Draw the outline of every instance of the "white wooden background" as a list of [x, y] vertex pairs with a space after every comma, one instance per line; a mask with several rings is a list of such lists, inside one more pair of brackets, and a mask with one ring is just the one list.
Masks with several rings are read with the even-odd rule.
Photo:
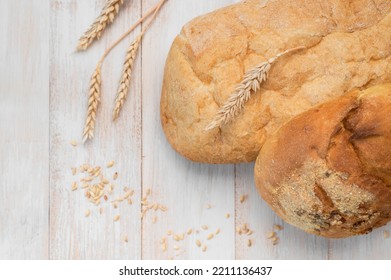
[[[73, 147], [68, 143], [73, 139], [80, 140], [85, 116], [89, 79], [98, 59], [108, 46], [158, 0], [127, 0], [123, 10], [103, 38], [86, 53], [74, 53], [77, 39], [99, 12], [105, 0], [0, 0], [0, 252], [0, 259], [167, 259], [172, 257], [179, 259], [391, 259], [391, 239], [385, 240], [382, 235], [384, 228], [369, 235], [342, 240], [329, 240], [309, 235], [282, 222], [257, 195], [253, 180], [253, 164], [225, 165], [216, 166], [191, 163], [175, 153], [168, 144], [161, 129], [159, 115], [160, 90], [165, 59], [171, 43], [183, 24], [196, 16], [238, 1], [230, 0], [169, 0], [145, 37], [136, 64], [129, 98], [119, 122], [111, 123], [111, 112], [125, 50], [136, 34], [132, 34], [108, 57], [103, 69], [103, 89], [102, 106], [97, 119], [96, 139], [84, 146]], [[133, 206], [120, 205], [119, 209], [107, 208], [101, 216], [87, 202], [81, 192], [70, 192], [70, 186], [73, 181], [70, 168], [86, 162], [103, 165], [110, 160], [116, 160], [115, 170], [120, 174], [119, 183], [136, 189]], [[208, 249], [205, 253], [195, 246], [195, 239], [206, 240], [206, 231], [188, 236], [180, 244], [169, 239], [167, 252], [161, 252], [159, 241], [169, 229], [179, 233], [191, 228], [198, 229], [206, 223], [212, 231], [220, 228], [221, 233], [208, 243]], [[169, 207], [167, 212], [158, 214], [158, 221], [153, 225], [151, 214], [141, 221], [140, 214], [140, 199], [148, 188], [152, 188], [152, 199]], [[252, 248], [247, 247], [247, 238], [235, 233], [235, 228], [245, 223], [254, 231]], [[279, 233], [280, 242], [276, 247], [265, 237], [275, 224], [283, 224], [284, 230]], [[245, 193], [250, 198], [242, 204], [238, 198]], [[113, 215], [121, 213], [121, 220], [114, 224]], [[83, 217], [86, 209], [94, 210], [89, 218]], [[173, 252], [174, 244], [180, 245], [181, 250]], [[123, 242], [123, 235], [128, 235], [129, 243]], [[232, 214], [230, 219], [225, 218], [226, 213]], [[208, 203], [214, 207], [207, 210]]]

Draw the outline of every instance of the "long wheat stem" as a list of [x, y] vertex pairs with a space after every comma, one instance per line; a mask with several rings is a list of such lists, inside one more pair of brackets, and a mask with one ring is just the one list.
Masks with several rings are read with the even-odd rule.
[[227, 124], [233, 120], [241, 112], [244, 107], [246, 102], [250, 99], [252, 92], [257, 92], [261, 87], [262, 83], [268, 79], [269, 72], [273, 64], [281, 57], [290, 53], [304, 49], [306, 47], [297, 47], [283, 52], [278, 54], [267, 61], [262, 63], [259, 65], [246, 72], [241, 83], [236, 86], [235, 90], [232, 94], [224, 104], [219, 110], [217, 114], [213, 120], [204, 130], [211, 130], [217, 127], [220, 127]]
[[147, 24], [142, 30], [141, 32], [131, 44], [127, 51], [120, 82], [115, 101], [113, 112], [113, 118], [114, 122], [118, 118], [123, 107], [125, 101], [127, 97], [131, 80], [131, 76], [133, 68], [140, 44], [143, 36], [153, 22], [162, 6], [168, 0], [161, 0], [158, 5], [152, 17]]
[[82, 36], [79, 40], [77, 50], [82, 51], [86, 50], [94, 41], [100, 39], [108, 24], [112, 23], [119, 12], [120, 8], [124, 1], [122, 0], [108, 0], [102, 10], [100, 14], [93, 23]]

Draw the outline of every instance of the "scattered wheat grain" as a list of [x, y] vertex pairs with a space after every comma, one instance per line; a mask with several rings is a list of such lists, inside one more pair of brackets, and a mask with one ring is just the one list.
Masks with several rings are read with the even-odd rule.
[[211, 233], [207, 236], [207, 240], [210, 240], [214, 238], [214, 234], [212, 233]]
[[85, 217], [89, 217], [91, 213], [90, 210], [86, 210], [85, 215]]
[[274, 225], [274, 229], [275, 231], [279, 231], [283, 230], [283, 227], [280, 225]]
[[272, 231], [274, 232], [270, 232], [267, 234], [267, 238], [270, 239], [274, 238], [276, 236], [276, 232]]
[[242, 203], [247, 199], [247, 195], [242, 195], [240, 198], [240, 203]]
[[71, 187], [72, 191], [76, 191], [78, 189], [77, 182], [73, 182], [72, 185], [72, 189]]
[[70, 144], [74, 147], [77, 147], [78, 144], [76, 140], [71, 140]]

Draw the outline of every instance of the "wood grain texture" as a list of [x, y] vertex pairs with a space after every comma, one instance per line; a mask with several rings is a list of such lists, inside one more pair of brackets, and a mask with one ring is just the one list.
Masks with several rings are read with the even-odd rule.
[[[105, 0], [88, 1], [66, 0], [60, 1], [52, 0], [51, 4], [50, 37], [51, 48], [50, 55], [50, 75], [51, 91], [50, 112], [51, 116], [50, 129], [51, 152], [50, 157], [51, 172], [50, 255], [51, 259], [139, 259], [141, 255], [141, 225], [140, 216], [141, 170], [141, 76], [140, 68], [141, 56], [137, 59], [130, 94], [120, 119], [116, 123], [112, 123], [112, 110], [127, 46], [132, 38], [123, 41], [108, 57], [102, 68], [102, 105], [98, 112], [96, 124], [95, 139], [85, 145], [80, 144], [75, 148], [70, 145], [71, 139], [76, 139], [80, 143], [86, 111], [89, 79], [100, 57], [106, 48], [138, 19], [141, 10], [140, 1], [127, 1], [114, 23], [110, 25], [100, 41], [95, 43], [87, 53], [74, 53], [78, 37], [94, 19], [104, 4]], [[70, 187], [74, 179], [69, 168], [86, 163], [102, 166], [113, 159], [117, 164], [106, 173], [109, 179], [116, 170], [120, 175], [115, 183], [116, 187], [115, 191], [119, 196], [124, 186], [134, 189], [135, 193], [132, 206], [122, 202], [116, 210], [107, 203], [103, 204], [104, 212], [101, 216], [97, 207], [87, 202], [82, 191], [71, 192]], [[119, 213], [121, 217], [120, 221], [114, 223], [113, 219]], [[92, 212], [88, 219], [83, 216], [88, 209]], [[122, 238], [128, 236], [129, 242], [125, 243]]]
[[[98, 113], [95, 139], [85, 145], [80, 144], [86, 112], [89, 79], [101, 55], [109, 44], [113, 42], [158, 0], [127, 0], [116, 21], [110, 25], [100, 41], [95, 43], [87, 53], [74, 52], [79, 37], [100, 12], [105, 0], [25, 0], [21, 1], [5, 0], [0, 2], [0, 70], [0, 176], [0, 259], [251, 259], [391, 259], [390, 239], [383, 239], [384, 229], [391, 230], [391, 224], [368, 235], [341, 240], [329, 240], [307, 234], [281, 221], [258, 195], [253, 180], [253, 164], [223, 165], [208, 165], [193, 163], [176, 154], [166, 140], [160, 124], [159, 107], [163, 73], [166, 56], [173, 40], [186, 22], [199, 15], [238, 1], [234, 0], [168, 0], [144, 38], [135, 64], [128, 98], [118, 122], [112, 123], [112, 110], [126, 50], [140, 30], [136, 30], [109, 55], [102, 69], [102, 105]], [[98, 208], [87, 202], [82, 190], [71, 192], [71, 183], [77, 179], [71, 173], [71, 168], [85, 163], [102, 166], [107, 177], [111, 177], [116, 170], [120, 176], [115, 182], [115, 192], [118, 196], [125, 185], [135, 190], [132, 206], [122, 202], [116, 210], [105, 202], [103, 215], [99, 214]], [[148, 200], [167, 206], [168, 212], [150, 211], [141, 219], [141, 199], [149, 188], [153, 191]], [[267, 236], [275, 224], [283, 225], [284, 229], [278, 232], [280, 243], [274, 247]], [[250, 236], [237, 234], [234, 229], [246, 223], [254, 233]], [[192, 228], [192, 235], [184, 234], [184, 240], [179, 242], [166, 234], [169, 229], [178, 234], [185, 233]], [[167, 239], [167, 251], [162, 253], [160, 241], [163, 236]], [[209, 247], [204, 253], [195, 243], [197, 239]], [[104, 166], [110, 159], [115, 161], [114, 167], [108, 170]], [[215, 233], [218, 228], [221, 232], [211, 240], [206, 240], [209, 233]], [[79, 144], [76, 148], [70, 145], [70, 140], [77, 140]], [[117, 223], [112, 220], [117, 213], [122, 217]], [[91, 217], [83, 217], [86, 210], [91, 210]], [[242, 204], [239, 198], [246, 194], [247, 198]], [[253, 246], [246, 245], [250, 238]], [[128, 243], [122, 240], [126, 234]], [[207, 224], [207, 231], [201, 228]]]
[[[162, 10], [152, 27], [144, 38], [142, 47], [143, 61], [142, 69], [143, 99], [143, 190], [151, 187], [155, 199], [168, 206], [169, 210], [160, 218], [156, 224], [151, 224], [148, 218], [143, 221], [143, 259], [234, 259], [235, 255], [234, 238], [234, 174], [232, 165], [218, 166], [196, 164], [186, 160], [176, 153], [171, 148], [166, 140], [160, 124], [160, 97], [165, 60], [172, 42], [185, 23], [196, 16], [213, 10], [236, 1], [211, 1], [169, 0]], [[167, 230], [172, 230], [177, 233], [182, 233], [189, 228], [198, 229], [200, 234], [192, 234], [180, 242], [176, 242], [170, 237], [165, 234]], [[222, 232], [211, 241], [206, 242], [208, 248], [205, 253], [195, 245], [195, 240], [199, 239], [204, 242], [208, 233], [218, 229]], [[162, 252], [159, 242], [164, 235], [168, 240], [168, 252]], [[146, 11], [151, 4], [149, 0], [143, 0], [143, 10]], [[231, 219], [225, 220], [224, 215], [231, 212]], [[210, 226], [208, 230], [200, 230], [203, 224]], [[209, 203], [214, 207], [210, 209], [205, 209]], [[179, 250], [172, 250], [175, 245], [180, 246]]]
[[384, 227], [375, 230], [371, 233], [367, 235], [354, 237], [346, 239], [338, 240], [330, 240], [329, 255], [329, 259], [338, 260], [359, 260], [363, 259], [374, 260], [391, 260], [391, 238], [385, 239], [383, 235], [384, 231], [387, 230], [391, 233], [391, 225], [389, 224]]
[[48, 107], [49, 94], [48, 83], [48, 56], [48, 1], [32, 0], [34, 1], [0, 1], [0, 128], [0, 259], [46, 259], [48, 255], [48, 203], [49, 185], [48, 178], [49, 174], [48, 127], [49, 112]]

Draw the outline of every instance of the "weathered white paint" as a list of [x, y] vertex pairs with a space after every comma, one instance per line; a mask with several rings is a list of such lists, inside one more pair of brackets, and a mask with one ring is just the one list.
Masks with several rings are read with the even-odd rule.
[[[197, 1], [169, 0], [151, 29], [144, 38], [142, 51], [143, 57], [143, 145], [143, 190], [150, 187], [158, 200], [167, 205], [169, 209], [156, 224], [151, 224], [147, 218], [143, 223], [143, 259], [150, 259], [173, 258], [180, 259], [231, 259], [235, 258], [234, 207], [234, 170], [233, 165], [220, 166], [204, 165], [190, 162], [175, 153], [166, 140], [160, 125], [160, 96], [163, 72], [166, 57], [172, 42], [185, 23], [194, 17], [236, 1]], [[189, 228], [198, 229], [200, 233], [186, 237], [185, 242], [175, 242], [172, 238], [168, 238], [168, 252], [162, 253], [159, 242], [168, 229], [181, 234]], [[220, 227], [220, 234], [210, 241], [206, 242], [208, 248], [205, 253], [195, 245], [195, 239], [205, 241], [207, 233], [214, 231]], [[143, 10], [147, 9], [151, 1], [143, 0]], [[203, 225], [208, 225], [210, 229], [205, 231], [199, 228]], [[173, 249], [174, 244], [180, 247], [179, 254]], [[224, 219], [225, 213], [231, 213], [231, 219]], [[209, 203], [214, 207], [207, 209]]]
[[[98, 114], [95, 141], [81, 146], [81, 134], [85, 117], [89, 79], [100, 56], [109, 44], [117, 38], [143, 13], [159, 0], [127, 0], [125, 8], [99, 42], [95, 43], [87, 53], [74, 53], [78, 37], [98, 14], [105, 0], [49, 0], [19, 1], [5, 0], [0, 2], [0, 67], [2, 74], [0, 78], [0, 258], [51, 259], [264, 259], [389, 259], [391, 255], [389, 248], [391, 240], [382, 237], [383, 227], [370, 235], [342, 240], [329, 240], [309, 235], [281, 221], [258, 195], [253, 182], [253, 164], [227, 165], [206, 165], [189, 162], [174, 152], [166, 140], [160, 125], [159, 106], [164, 64], [170, 45], [184, 23], [196, 16], [238, 1], [234, 0], [169, 0], [144, 38], [134, 69], [129, 97], [119, 120], [112, 124], [111, 113], [125, 51], [136, 35], [136, 31], [120, 44], [107, 59], [102, 71], [103, 83], [102, 106]], [[104, 214], [100, 216], [97, 208], [87, 202], [81, 191], [71, 192], [70, 185], [74, 180], [70, 168], [86, 162], [102, 166], [112, 159], [117, 163], [108, 175], [118, 170], [117, 191], [127, 186], [136, 190], [132, 207], [123, 202], [118, 209], [105, 206]], [[150, 188], [152, 192], [151, 200], [167, 206], [168, 212], [149, 212], [144, 219], [140, 218], [140, 198]], [[275, 223], [285, 226], [278, 234], [280, 241], [276, 247], [265, 237]], [[194, 233], [178, 243], [166, 235], [167, 229], [179, 234], [186, 232], [191, 227]], [[251, 236], [237, 235], [235, 228], [245, 223], [255, 232]], [[168, 252], [162, 252], [159, 242], [164, 235], [168, 239]], [[205, 253], [194, 244], [197, 238], [209, 247]], [[220, 233], [210, 241], [206, 241], [207, 234], [219, 229]], [[69, 144], [72, 139], [79, 140], [76, 149]], [[118, 212], [121, 216], [120, 222], [114, 223], [113, 218]], [[245, 202], [239, 203], [242, 194], [249, 196]], [[88, 219], [83, 216], [88, 208], [92, 213]], [[123, 235], [128, 235], [129, 243], [122, 242]], [[209, 225], [209, 230], [202, 230], [201, 225]], [[173, 245], [179, 245], [180, 251], [173, 250]], [[252, 240], [253, 246], [247, 247], [248, 239]], [[151, 223], [155, 215], [158, 222]], [[49, 101], [49, 79], [50, 83], [50, 106]], [[228, 212], [231, 218], [224, 218]]]
[[49, 98], [48, 75], [48, 31], [49, 19], [48, 0], [38, 0], [28, 1], [0, 1], [0, 173], [0, 259], [46, 259], [48, 255], [48, 214], [49, 192], [49, 136], [48, 125], [49, 113], [48, 106]]
[[[50, 106], [51, 120], [50, 124], [51, 144], [50, 164], [51, 170], [50, 257], [54, 259], [141, 259], [141, 223], [139, 215], [140, 209], [141, 179], [141, 74], [141, 56], [137, 60], [129, 98], [119, 121], [113, 124], [111, 119], [114, 100], [122, 69], [123, 60], [130, 38], [121, 43], [107, 58], [102, 70], [102, 103], [97, 116], [95, 139], [85, 145], [81, 145], [81, 136], [85, 119], [90, 77], [100, 57], [106, 48], [138, 19], [141, 9], [140, 1], [128, 1], [114, 23], [98, 42], [94, 44], [87, 53], [74, 53], [78, 38], [99, 13], [105, 1], [101, 0], [90, 1], [64, 0], [51, 2], [50, 70], [51, 92]], [[104, 215], [99, 214], [98, 208], [87, 202], [82, 191], [70, 192], [70, 186], [74, 179], [69, 168], [86, 163], [103, 166], [112, 159], [117, 163], [108, 174], [118, 171], [119, 177], [115, 183], [118, 193], [125, 186], [135, 189], [136, 193], [131, 207], [126, 203], [120, 204], [118, 210], [104, 203]], [[76, 149], [69, 144], [72, 139], [78, 140], [80, 144]], [[119, 222], [113, 223], [113, 216], [120, 213], [121, 217]], [[85, 219], [84, 214], [88, 208], [92, 211], [91, 217]], [[124, 234], [128, 236], [129, 242], [125, 243], [123, 239]]]

